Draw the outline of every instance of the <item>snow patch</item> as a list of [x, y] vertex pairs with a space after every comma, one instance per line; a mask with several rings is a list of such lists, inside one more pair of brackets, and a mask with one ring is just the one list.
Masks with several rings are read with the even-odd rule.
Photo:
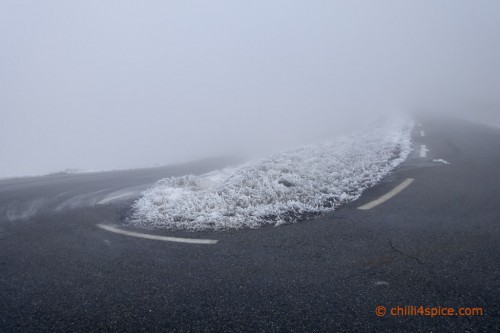
[[278, 225], [295, 222], [300, 219], [331, 211], [341, 205], [357, 199], [365, 189], [374, 185], [406, 159], [411, 149], [410, 139], [413, 122], [406, 119], [396, 119], [386, 122], [368, 131], [322, 143], [300, 147], [272, 155], [260, 160], [198, 176], [191, 175], [164, 179], [156, 183], [153, 188], [146, 190], [141, 197], [133, 204], [134, 213], [129, 223], [144, 226], [195, 231], [209, 229], [220, 230], [240, 228], [256, 228], [268, 225]]

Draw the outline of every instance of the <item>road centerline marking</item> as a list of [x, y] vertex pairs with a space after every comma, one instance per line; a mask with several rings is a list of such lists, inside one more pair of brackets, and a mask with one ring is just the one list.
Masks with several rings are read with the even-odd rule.
[[135, 237], [154, 240], [159, 240], [163, 241], [176, 242], [196, 244], [214, 244], [218, 243], [218, 240], [204, 239], [184, 238], [165, 236], [154, 235], [135, 232], [123, 230], [115, 227], [111, 225], [97, 224], [98, 227], [107, 231], [119, 234]]
[[425, 158], [423, 157], [427, 157], [427, 150], [426, 145], [421, 145], [420, 156], [420, 157]]
[[405, 180], [400, 184], [390, 191], [379, 198], [359, 207], [358, 208], [358, 209], [363, 210], [368, 210], [373, 208], [383, 203], [392, 198], [409, 186], [414, 180], [415, 179], [409, 178]]

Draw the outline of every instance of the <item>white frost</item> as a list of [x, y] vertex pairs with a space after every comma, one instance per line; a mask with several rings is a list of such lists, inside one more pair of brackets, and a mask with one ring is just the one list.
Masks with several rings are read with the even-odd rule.
[[163, 179], [156, 183], [154, 187], [143, 192], [143, 196], [134, 203], [134, 214], [129, 223], [164, 228], [190, 230], [250, 228], [294, 222], [302, 218], [334, 210], [338, 206], [357, 199], [365, 189], [374, 185], [398, 165], [405, 160], [410, 151], [410, 135], [413, 124], [410, 120], [397, 119], [385, 122], [369, 131], [313, 145], [300, 147], [275, 154], [263, 159], [242, 165], [236, 168], [229, 168], [199, 176], [193, 175]]

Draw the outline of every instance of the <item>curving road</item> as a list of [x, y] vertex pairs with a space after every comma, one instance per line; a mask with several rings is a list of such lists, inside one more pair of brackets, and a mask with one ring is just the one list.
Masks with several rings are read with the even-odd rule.
[[[160, 178], [189, 173], [202, 173], [224, 165], [220, 160], [161, 168], [80, 175], [61, 175], [0, 181], [0, 332], [9, 332], [218, 331], [307, 332], [323, 331], [500, 331], [500, 129], [449, 119], [424, 120], [414, 131], [414, 151], [404, 164], [377, 186], [366, 191], [360, 199], [320, 218], [282, 227], [240, 231], [192, 233], [134, 230], [119, 226], [130, 204], [140, 191]], [[406, 306], [482, 308], [484, 315], [439, 317], [375, 315], [376, 306], [388, 308]], [[160, 237], [218, 240], [208, 245], [165, 241]], [[154, 239], [138, 237], [129, 233], [152, 234]], [[99, 228], [99, 224], [112, 227], [124, 233]]]

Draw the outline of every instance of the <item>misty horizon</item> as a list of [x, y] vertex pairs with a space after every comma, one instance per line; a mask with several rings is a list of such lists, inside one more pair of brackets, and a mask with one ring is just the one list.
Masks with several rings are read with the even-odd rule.
[[229, 154], [256, 156], [357, 131], [386, 114], [397, 112], [441, 112], [472, 117], [479, 113], [498, 119], [500, 80], [500, 48], [497, 41], [500, 34], [500, 3], [489, 1], [444, 1], [314, 2], [284, 1], [241, 3], [228, 1], [200, 2], [135, 2], [131, 1], [39, 2], [4, 1], [0, 13], [0, 37], [3, 46], [0, 55], [0, 157], [0, 177], [30, 174], [41, 174], [67, 169], [93, 170], [153, 166]]

